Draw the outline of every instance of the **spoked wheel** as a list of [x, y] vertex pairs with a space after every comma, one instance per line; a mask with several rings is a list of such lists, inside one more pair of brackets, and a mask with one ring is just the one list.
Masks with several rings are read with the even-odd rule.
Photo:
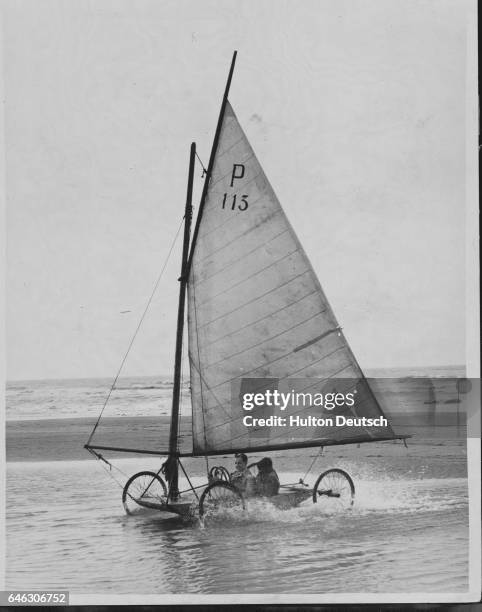
[[236, 488], [229, 484], [221, 481], [216, 481], [208, 486], [204, 491], [201, 496], [199, 504], [199, 516], [201, 517], [208, 513], [224, 509], [235, 509], [240, 511], [245, 508], [244, 500], [241, 494]]
[[219, 481], [230, 482], [230, 475], [228, 471], [225, 467], [221, 466], [213, 466], [210, 470], [208, 476], [209, 482]]
[[336, 468], [323, 472], [318, 478], [313, 489], [313, 503], [320, 502], [328, 498], [334, 507], [342, 509], [350, 508], [354, 504], [355, 488], [352, 479], [344, 470]]
[[132, 514], [136, 508], [141, 507], [155, 509], [166, 503], [167, 495], [167, 488], [163, 480], [158, 474], [149, 471], [145, 471], [133, 475], [127, 482], [123, 490], [122, 497], [124, 508], [127, 514]]

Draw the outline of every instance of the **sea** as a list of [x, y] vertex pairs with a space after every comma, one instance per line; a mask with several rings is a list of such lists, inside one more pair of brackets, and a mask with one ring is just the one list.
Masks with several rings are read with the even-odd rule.
[[[115, 389], [108, 395], [115, 380], [107, 378], [90, 378], [6, 381], [6, 420], [23, 420], [98, 417], [109, 395], [108, 407], [104, 415], [109, 417], [128, 416], [166, 416], [170, 414], [172, 391], [172, 379], [168, 376], [121, 377], [115, 384]], [[456, 378], [466, 375], [464, 366], [433, 366], [429, 367], [365, 369], [366, 377], [391, 379], [411, 377], [424, 378]], [[182, 386], [181, 403], [181, 414], [188, 415], [190, 411], [189, 382], [185, 381]]]
[[[324, 470], [335, 466], [349, 472], [356, 486], [354, 507], [345, 510], [309, 500], [290, 510], [278, 510], [266, 501], [251, 501], [243, 513], [214, 515], [202, 523], [143, 509], [126, 516], [121, 501], [122, 487], [127, 477], [141, 470], [159, 470], [159, 458], [137, 456], [116, 459], [113, 470], [99, 460], [15, 461], [7, 462], [6, 588], [26, 590], [65, 590], [80, 594], [300, 594], [461, 593], [468, 590], [469, 542], [467, 466], [465, 437], [419, 438], [407, 446], [393, 442], [331, 448], [318, 458], [313, 449], [276, 455], [276, 466], [282, 482], [295, 483], [302, 475], [309, 484]], [[98, 417], [112, 381], [101, 379], [80, 380], [14, 381], [7, 384], [7, 421], [57, 419], [60, 428], [64, 419]], [[112, 416], [132, 416], [131, 407], [144, 416], [168, 415], [172, 383], [165, 377], [123, 379], [115, 393]], [[384, 376], [464, 376], [463, 368], [418, 368], [384, 371]], [[187, 459], [185, 467], [195, 486], [204, 482], [205, 460]], [[210, 465], [220, 464], [232, 470], [232, 457], [210, 458]], [[188, 411], [188, 388], [185, 384], [183, 410]], [[180, 487], [188, 486], [183, 476]]]

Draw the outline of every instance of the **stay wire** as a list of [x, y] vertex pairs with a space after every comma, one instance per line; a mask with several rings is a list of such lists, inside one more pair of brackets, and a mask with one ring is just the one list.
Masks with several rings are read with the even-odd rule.
[[305, 481], [304, 480], [311, 470], [313, 466], [319, 457], [322, 455], [324, 448], [325, 447], [321, 446], [320, 447], [318, 454], [316, 455], [315, 456], [311, 464], [305, 474], [301, 480], [301, 481]]
[[[97, 456], [97, 459], [101, 460], [101, 466], [108, 474], [120, 487], [120, 488], [124, 488], [124, 484], [117, 479], [112, 472], [113, 469], [120, 473], [127, 479], [128, 475], [119, 468], [106, 459], [101, 454], [96, 452], [97, 453], [92, 453]], [[108, 465], [108, 469], [104, 464], [104, 463]]]
[[168, 253], [151, 294], [132, 338], [115, 377], [104, 403], [99, 416], [96, 422], [87, 442], [87, 445], [89, 445], [101, 419], [103, 413], [114, 389], [117, 381], [137, 335], [156, 292], [161, 279], [166, 268], [175, 245], [184, 222], [184, 217], [183, 217], [171, 245]]
[[195, 153], [197, 158], [203, 169], [203, 173], [202, 177], [205, 177], [203, 176], [207, 175], [207, 170], [204, 165], [197, 152], [197, 150]]

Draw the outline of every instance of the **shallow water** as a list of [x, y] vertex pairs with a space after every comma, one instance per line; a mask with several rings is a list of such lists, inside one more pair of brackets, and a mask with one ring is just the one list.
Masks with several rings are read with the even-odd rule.
[[[79, 593], [207, 593], [393, 593], [466, 591], [468, 587], [468, 506], [465, 432], [446, 426], [435, 429], [415, 427], [407, 450], [399, 443], [378, 443], [332, 447], [315, 464], [311, 485], [319, 472], [333, 466], [347, 470], [355, 481], [356, 497], [353, 509], [335, 514], [324, 504], [314, 504], [309, 500], [291, 510], [278, 510], [265, 502], [250, 502], [246, 511], [212, 517], [204, 523], [185, 524], [175, 516], [144, 510], [127, 517], [121, 503], [121, 488], [106, 473], [102, 461], [7, 462], [7, 564], [6, 589], [64, 589]], [[7, 418], [21, 420], [55, 418], [39, 435], [23, 439], [20, 428], [10, 440], [13, 450], [25, 447], [20, 456], [31, 459], [36, 444], [39, 458], [49, 456], [44, 445], [65, 429], [61, 458], [69, 457], [86, 441], [75, 436], [75, 426], [61, 418], [99, 415], [109, 380], [12, 382], [7, 389]], [[121, 380], [111, 406], [114, 416], [168, 414], [172, 386], [167, 378]], [[283, 482], [297, 482], [317, 454], [316, 449], [271, 452]], [[160, 468], [159, 458], [146, 457], [139, 459], [115, 459], [115, 463], [127, 477], [141, 470]], [[195, 484], [203, 482], [203, 460], [187, 459], [184, 463]], [[220, 457], [215, 462], [230, 467], [233, 459]], [[416, 389], [423, 402], [425, 389]]]
[[[18, 420], [98, 417], [107, 397], [113, 381], [109, 379], [93, 378], [89, 379], [68, 379], [6, 382], [6, 420]], [[130, 377], [120, 379], [110, 397], [105, 416], [157, 416], [170, 414], [170, 409], [172, 398], [172, 380], [168, 377]], [[182, 400], [182, 412], [188, 414], [190, 407], [187, 382], [183, 387]]]
[[[357, 491], [354, 509], [333, 513], [322, 504], [312, 504], [310, 499], [298, 508], [284, 511], [275, 509], [265, 502], [252, 502], [244, 513], [212, 519], [203, 526], [198, 523], [188, 524], [154, 511], [142, 511], [126, 517], [120, 501], [121, 489], [106, 474], [98, 462], [11, 463], [7, 465], [7, 566], [6, 589], [65, 589], [80, 593], [233, 593], [421, 592], [451, 592], [468, 590], [468, 505], [467, 482], [464, 477], [432, 478], [430, 472], [425, 477], [403, 478], [385, 462], [384, 477], [365, 480], [363, 472], [352, 471]], [[118, 463], [127, 474], [159, 465], [155, 459], [130, 459]], [[283, 482], [294, 482], [300, 474], [280, 474]]]

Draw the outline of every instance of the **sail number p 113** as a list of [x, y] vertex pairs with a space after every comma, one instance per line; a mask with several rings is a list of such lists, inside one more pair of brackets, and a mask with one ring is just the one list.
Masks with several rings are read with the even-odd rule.
[[[236, 193], [229, 196], [229, 201], [228, 198], [228, 193], [224, 193], [222, 203], [222, 209], [229, 210], [236, 210], [243, 211], [247, 210], [249, 204], [247, 199], [249, 195], [245, 194], [240, 196], [240, 201], [237, 201], [238, 196]], [[242, 164], [233, 164], [233, 167], [231, 175], [230, 187], [234, 187], [234, 181], [238, 180], [243, 178], [245, 174], [245, 166]]]

